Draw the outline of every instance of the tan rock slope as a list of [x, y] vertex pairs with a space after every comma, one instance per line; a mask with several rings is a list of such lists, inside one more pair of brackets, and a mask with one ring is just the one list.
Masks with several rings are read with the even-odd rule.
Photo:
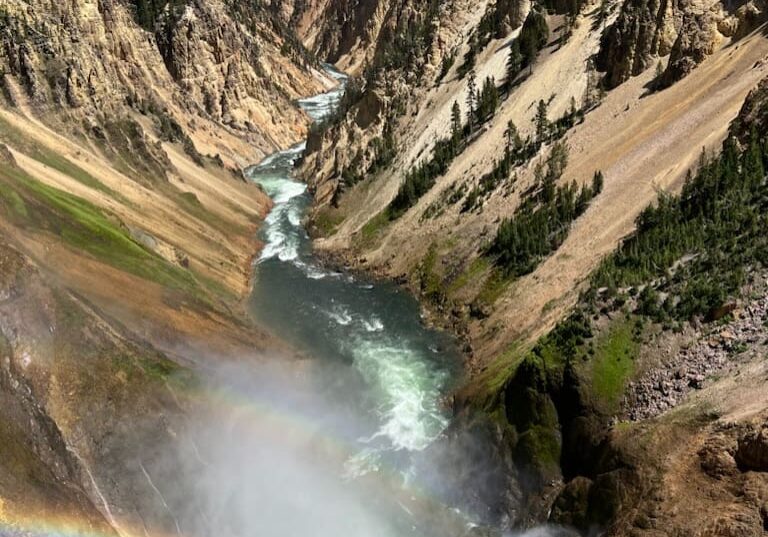
[[[606, 190], [573, 228], [564, 244], [532, 273], [497, 292], [486, 319], [468, 319], [468, 334], [480, 364], [486, 364], [517, 342], [534, 338], [550, 327], [575, 300], [581, 282], [597, 264], [630, 231], [639, 212], [656, 198], [658, 190], [676, 190], [703, 148], [718, 147], [748, 93], [767, 73], [768, 42], [762, 27], [749, 33], [761, 8], [750, 3], [727, 12], [720, 4], [694, 7], [711, 13], [725, 33], [713, 32], [705, 54], [694, 61], [702, 64], [665, 91], [653, 92], [648, 89], [656, 75], [651, 66], [675, 60], [671, 49], [679, 40], [700, 39], [678, 29], [688, 7], [648, 7], [669, 29], [648, 38], [656, 44], [665, 35], [669, 46], [645, 49], [643, 34], [626, 36], [618, 29], [629, 23], [645, 28], [643, 11], [626, 4], [611, 4], [607, 21], [598, 23], [598, 5], [584, 5], [565, 44], [557, 44], [562, 18], [553, 16], [548, 20], [553, 39], [540, 55], [530, 75], [516, 86], [488, 125], [412, 209], [371, 238], [372, 221], [396, 195], [405, 171], [427, 158], [436, 139], [449, 131], [451, 107], [457, 101], [465, 112], [467, 79], [455, 75], [468, 37], [486, 9], [486, 4], [465, 5], [457, 1], [441, 13], [438, 34], [443, 56], [454, 47], [462, 53], [442, 83], [432, 84], [436, 71], [427, 75], [422, 85], [410, 91], [406, 114], [397, 120], [398, 154], [393, 165], [360, 183], [339, 198], [338, 207], [321, 211], [319, 219], [338, 223], [331, 233], [317, 242], [318, 248], [344, 253], [346, 259], [393, 278], [404, 278], [418, 284], [418, 268], [430, 255], [431, 270], [448, 290], [448, 303], [469, 304], [481, 294], [488, 270], [473, 261], [493, 237], [500, 219], [511, 215], [533, 179], [535, 164], [546, 156], [547, 149], [515, 172], [518, 182], [510, 189], [494, 191], [477, 212], [461, 212], [462, 203], [445, 204], [452, 192], [468, 192], [503, 152], [508, 121], [514, 121], [523, 136], [534, 133], [533, 119], [538, 99], [547, 100], [550, 120], [567, 113], [573, 99], [581, 105], [592, 72], [589, 61], [604, 56], [621, 83], [638, 74], [607, 94], [603, 102], [565, 136], [570, 155], [562, 181], [586, 183], [598, 169], [606, 176]], [[354, 148], [308, 156], [306, 176], [316, 188], [321, 202], [329, 202], [328, 185], [338, 184], [339, 176], [358, 147], [376, 136], [376, 127], [362, 129], [351, 120], [337, 129], [339, 141]], [[478, 57], [476, 68], [478, 81], [489, 75], [504, 81], [509, 38], [491, 41]], [[645, 68], [624, 68], [616, 64], [635, 57]], [[633, 49], [624, 55], [616, 51], [620, 41]]]
[[[754, 125], [759, 145], [765, 143], [765, 86], [768, 75], [768, 38], [764, 3], [672, 2], [637, 1], [578, 3], [545, 2], [549, 41], [509, 88], [503, 87], [511, 43], [522, 31], [512, 25], [489, 35], [488, 20], [497, 20], [500, 2], [447, 2], [408, 18], [414, 3], [403, 0], [387, 12], [383, 28], [419, 28], [427, 38], [408, 41], [416, 59], [382, 41], [360, 72], [363, 90], [342, 116], [311, 136], [303, 173], [316, 194], [312, 225], [317, 247], [338, 261], [398, 281], [419, 294], [435, 319], [453, 330], [466, 345], [468, 381], [453, 400], [457, 420], [433, 454], [451, 453], [469, 437], [484, 439], [483, 450], [495, 480], [464, 474], [450, 485], [486, 506], [493, 523], [514, 529], [548, 521], [577, 527], [586, 535], [763, 535], [768, 527], [768, 487], [765, 464], [766, 374], [764, 338], [765, 273], [757, 258], [746, 263], [748, 282], [708, 314], [676, 322], [650, 320], [638, 311], [643, 291], [674, 308], [675, 291], [668, 287], [678, 269], [698, 254], [680, 257], [658, 280], [618, 290], [593, 288], [593, 271], [635, 230], [638, 216], [662, 194], [681, 192], [688, 170], [697, 170], [702, 154], [718, 153], [728, 133], [747, 145]], [[580, 118], [562, 136], [568, 160], [558, 184], [590, 185], [597, 170], [605, 178], [601, 191], [565, 231], [565, 237], [526, 274], [516, 278], [503, 271], [488, 250], [502, 222], [531, 200], [543, 197], [543, 167], [556, 148], [551, 139], [488, 189], [483, 182], [505, 153], [510, 120], [524, 140], [536, 140], [536, 115], [542, 101], [550, 122], [573, 115]], [[463, 131], [468, 140], [426, 188], [418, 190], [425, 174], [409, 176], [452, 131], [452, 109], [457, 102], [466, 121], [470, 70], [464, 63], [473, 58], [478, 87], [491, 75], [502, 92], [500, 106], [490, 119]], [[412, 202], [399, 212], [391, 207], [409, 183]], [[507, 15], [522, 21], [533, 7], [521, 1]], [[473, 454], [466, 460], [448, 460], [447, 467], [473, 468]], [[709, 284], [717, 289], [727, 277], [713, 269]], [[343, 55], [339, 65], [355, 65]]]
[[225, 1], [162, 2], [81, 0], [62, 2], [8, 0], [0, 3], [0, 398], [3, 410], [0, 420], [0, 533], [55, 532], [108, 535], [173, 532], [174, 522], [158, 504], [151, 480], [160, 445], [171, 446], [185, 423], [187, 370], [218, 358], [254, 359], [263, 350], [286, 347], [253, 325], [239, 306], [250, 288], [253, 256], [259, 251], [255, 233], [271, 204], [265, 193], [244, 179], [241, 169], [304, 138], [310, 121], [294, 100], [323, 90], [331, 85], [276, 7]]
[[[77, 288], [148, 335], [162, 334], [167, 327], [195, 334], [194, 326], [167, 295], [169, 287], [182, 288], [203, 303], [236, 299], [248, 291], [256, 228], [270, 206], [263, 192], [242, 180], [241, 168], [258, 161], [266, 154], [300, 141], [307, 131], [308, 119], [294, 104], [296, 98], [320, 91], [330, 84], [276, 13], [223, 2], [171, 2], [155, 14], [139, 10], [148, 3], [79, 1], [60, 4], [9, 1], [0, 6], [0, 69], [3, 90], [0, 111], [0, 141], [9, 164], [0, 168], [0, 225], [6, 235], [69, 286]], [[86, 249], [59, 220], [81, 231], [94, 225], [92, 218], [103, 219], [104, 244]], [[148, 256], [146, 266], [120, 257], [117, 244]], [[174, 276], [158, 278], [154, 263], [162, 264]], [[206, 322], [214, 334], [222, 321]]]

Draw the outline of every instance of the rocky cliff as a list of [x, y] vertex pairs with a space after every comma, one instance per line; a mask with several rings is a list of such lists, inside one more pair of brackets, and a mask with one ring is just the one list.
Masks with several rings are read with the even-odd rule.
[[[137, 505], [123, 493], [133, 487], [145, 488], [132, 461], [121, 456], [144, 442], [170, 440], [170, 416], [179, 411], [162, 383], [178, 367], [156, 351], [133, 340], [124, 330], [103, 317], [80, 297], [48, 285], [35, 265], [13, 248], [2, 242], [0, 251], [0, 394], [4, 410], [0, 424], [4, 455], [0, 467], [0, 521], [3, 533], [65, 531], [117, 535], [116, 514], [124, 522], [139, 514]], [[142, 512], [151, 518], [150, 510]]]
[[[318, 72], [315, 61], [276, 11], [268, 5], [218, 2], [80, 2], [61, 3], [5, 2], [0, 10], [0, 67], [3, 89], [0, 116], [0, 139], [10, 163], [0, 173], [4, 195], [0, 199], [7, 209], [0, 217], [4, 231], [43, 265], [58, 263], [56, 250], [65, 256], [85, 254], [87, 263], [104, 264], [115, 271], [110, 278], [102, 270], [96, 284], [73, 263], [58, 276], [106, 305], [125, 302], [119, 308], [142, 318], [148, 309], [125, 296], [111, 278], [140, 277], [153, 273], [126, 259], [116, 260], [113, 247], [82, 251], [89, 241], [55, 241], [67, 233], [58, 223], [62, 218], [79, 230], [91, 224], [71, 208], [85, 202], [92, 213], [100, 215], [128, 250], [137, 248], [171, 266], [181, 281], [197, 280], [198, 292], [230, 300], [248, 290], [255, 230], [270, 204], [264, 193], [242, 180], [241, 168], [303, 138], [310, 120], [294, 105], [295, 98], [320, 91], [331, 83]], [[161, 301], [156, 310], [163, 324], [182, 325], [163, 312], [167, 305]], [[144, 300], [164, 294], [158, 289], [145, 293]], [[50, 243], [47, 250], [39, 250], [40, 240]], [[72, 194], [63, 205], [59, 193]], [[168, 284], [150, 277], [151, 284]]]
[[265, 2], [235, 2], [79, 0], [65, 3], [11, 0], [0, 4], [0, 368], [0, 395], [4, 410], [0, 425], [3, 449], [0, 476], [0, 534], [65, 532], [107, 535], [140, 531], [177, 532], [173, 518], [157, 499], [157, 451], [172, 444], [184, 425], [185, 398], [174, 383], [211, 356], [242, 356], [282, 345], [253, 325], [241, 311], [239, 302], [249, 289], [257, 229], [271, 204], [264, 192], [244, 180], [242, 168], [305, 137], [310, 120], [293, 101], [331, 86], [277, 7]]
[[605, 87], [612, 88], [641, 73], [658, 62], [661, 67], [660, 57], [669, 56], [660, 79], [661, 84], [668, 86], [684, 77], [716, 50], [724, 40], [743, 37], [755, 29], [763, 21], [765, 6], [760, 2], [746, 2], [736, 5], [713, 2], [676, 2], [624, 2], [617, 19], [602, 37], [600, 50], [596, 59], [598, 67], [606, 72]]
[[[584, 314], [586, 324], [562, 322], [584, 298], [603, 259], [636, 227], [638, 217], [662, 192], [677, 193], [705, 154], [718, 153], [734, 119], [733, 133], [747, 143], [739, 124], [761, 116], [760, 87], [744, 100], [767, 73], [763, 8], [758, 4], [628, 2], [546, 5], [546, 44], [529, 38], [540, 26], [541, 7], [516, 4], [523, 27], [488, 31], [496, 4], [452, 2], [430, 15], [429, 53], [416, 68], [389, 69], [385, 83], [377, 83], [374, 66], [341, 116], [313, 135], [303, 171], [317, 194], [313, 222], [319, 248], [342, 262], [398, 281], [415, 291], [430, 307], [434, 319], [462, 337], [471, 379], [456, 397], [457, 427], [445, 442], [461, 444], [468, 430], [487, 440], [495, 478], [487, 490], [466, 500], [484, 505], [493, 521], [520, 527], [548, 518], [589, 532], [601, 527], [616, 535], [694, 534], [760, 534], [764, 523], [765, 482], [761, 477], [732, 464], [721, 482], [709, 469], [707, 445], [723, 443], [713, 458], [731, 461], [742, 438], [757, 438], [764, 415], [764, 364], [754, 343], [763, 287], [756, 282], [730, 288], [730, 296], [753, 296], [724, 335], [707, 324], [721, 309], [710, 307], [694, 322], [678, 326], [686, 336], [673, 336], [672, 326], [636, 320], [638, 302], [631, 295], [597, 305]], [[556, 211], [566, 211], [568, 196], [576, 197], [576, 217], [540, 237], [536, 231], [561, 215], [538, 220], [558, 191], [548, 184], [552, 177], [561, 188]], [[742, 400], [733, 380], [746, 373], [751, 381]], [[472, 477], [464, 476], [455, 490], [474, 490]], [[750, 352], [734, 366], [730, 357], [746, 345]], [[489, 77], [499, 94], [481, 92]], [[685, 507], [676, 498], [695, 496], [696, 501]], [[518, 261], [533, 243], [537, 254]], [[506, 241], [518, 247], [510, 253], [498, 246]], [[712, 493], [706, 500], [696, 495], [703, 486]], [[488, 97], [493, 112], [479, 111]], [[525, 52], [536, 57], [524, 68]], [[722, 381], [703, 382], [717, 373]]]

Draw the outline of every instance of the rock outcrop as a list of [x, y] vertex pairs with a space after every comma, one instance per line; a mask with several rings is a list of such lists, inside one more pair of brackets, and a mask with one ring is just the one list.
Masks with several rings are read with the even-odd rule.
[[764, 8], [761, 0], [753, 0], [737, 4], [714, 2], [703, 0], [687, 0], [680, 2], [669, 2], [665, 0], [629, 0], [624, 2], [617, 19], [602, 36], [600, 50], [596, 59], [597, 67], [605, 73], [603, 84], [610, 89], [641, 73], [658, 62], [660, 58], [669, 55], [668, 63], [657, 83], [657, 87], [669, 86], [687, 75], [719, 46], [726, 38], [739, 39], [755, 28], [764, 20]]
[[[297, 98], [320, 92], [333, 83], [320, 72], [318, 62], [307, 52], [275, 3], [183, 0], [150, 2], [80, 0], [63, 3], [8, 0], [0, 9], [0, 141], [10, 149], [4, 160], [16, 160], [25, 176], [83, 199], [106, 212], [123, 227], [143, 230], [159, 239], [155, 253], [190, 272], [204, 273], [236, 295], [247, 291], [256, 228], [270, 203], [263, 191], [243, 181], [241, 170], [280, 148], [294, 144], [306, 135], [310, 120], [295, 104]], [[4, 174], [5, 185], [12, 190], [22, 185], [14, 174]], [[0, 220], [13, 216], [5, 211]]]
[[[218, 128], [247, 139], [263, 154], [296, 141], [306, 133], [307, 119], [292, 103], [294, 99], [317, 91], [322, 87], [311, 71], [308, 56], [302, 58], [300, 48], [286, 27], [282, 34], [275, 30], [269, 11], [249, 9], [237, 3], [188, 1], [169, 3], [147, 30], [138, 24], [133, 4], [118, 1], [92, 2], [84, 0], [60, 5], [12, 1], [4, 3], [2, 15], [4, 23], [0, 31], [0, 70], [6, 95], [13, 97], [15, 80], [38, 110], [50, 112], [62, 110], [78, 121], [103, 126], [105, 118], [119, 118], [137, 109], [158, 111], [165, 109], [186, 129], [194, 130], [192, 118], [212, 120]], [[240, 164], [245, 164], [247, 155], [239, 155]]]
[[741, 469], [762, 472], [768, 472], [768, 424], [754, 428], [745, 433], [738, 441], [738, 447], [735, 454], [735, 460]]
[[638, 75], [652, 65], [655, 57], [669, 54], [676, 39], [680, 15], [676, 13], [675, 4], [667, 0], [628, 0], [622, 4], [617, 20], [607, 30], [601, 38], [600, 49], [596, 59], [597, 68], [606, 72], [604, 83], [608, 88], [616, 87], [630, 77]]
[[732, 129], [733, 134], [743, 142], [747, 140], [753, 130], [759, 133], [764, 132], [768, 126], [768, 77], [760, 82], [758, 86], [751, 91], [744, 103], [738, 116], [734, 122]]
[[712, 54], [720, 43], [723, 37], [719, 34], [717, 22], [713, 13], [709, 12], [693, 13], [685, 17], [671, 50], [667, 66], [660, 80], [661, 86], [669, 86], [686, 76], [708, 56]]

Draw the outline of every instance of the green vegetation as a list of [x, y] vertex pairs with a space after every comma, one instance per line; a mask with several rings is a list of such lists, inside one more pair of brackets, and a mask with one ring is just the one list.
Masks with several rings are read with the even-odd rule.
[[385, 27], [379, 41], [381, 45], [372, 63], [367, 66], [364, 76], [369, 88], [379, 74], [390, 75], [394, 71], [402, 70], [408, 83], [415, 84], [424, 76], [424, 68], [435, 38], [441, 0], [425, 0], [425, 6], [418, 12], [412, 12], [407, 16], [398, 17], [395, 28]]
[[489, 5], [470, 39], [469, 48], [458, 71], [460, 79], [467, 75], [475, 66], [477, 54], [487, 46], [492, 39], [503, 38], [511, 27], [511, 24], [518, 20], [520, 15], [519, 10], [521, 4], [512, 0], [498, 0]]
[[448, 287], [448, 293], [452, 294], [458, 291], [476, 279], [491, 266], [489, 261], [486, 257], [480, 256], [475, 259]]
[[462, 212], [474, 211], [482, 206], [483, 202], [497, 187], [508, 179], [513, 169], [527, 162], [538, 153], [544, 143], [558, 140], [563, 137], [568, 130], [583, 119], [583, 111], [576, 108], [574, 99], [569, 111], [555, 122], [550, 122], [547, 117], [547, 104], [543, 101], [539, 101], [536, 123], [537, 136], [532, 140], [529, 136], [524, 140], [520, 137], [518, 129], [513, 122], [509, 121], [506, 132], [506, 143], [503, 156], [497, 160], [492, 170], [483, 176], [480, 180], [478, 186], [471, 190], [462, 207]]
[[344, 214], [333, 208], [321, 208], [315, 216], [313, 220], [313, 223], [321, 235], [321, 236], [326, 237], [334, 234], [339, 226], [344, 220]]
[[456, 49], [453, 49], [443, 57], [441, 64], [441, 68], [437, 78], [437, 83], [440, 83], [447, 75], [455, 63], [457, 53]]
[[521, 69], [531, 68], [536, 59], [538, 53], [547, 43], [549, 39], [549, 31], [545, 15], [535, 7], [530, 12], [524, 23], [518, 38], [519, 42], [519, 51], [521, 55]]
[[373, 151], [374, 157], [368, 173], [374, 173], [387, 167], [392, 163], [397, 153], [396, 141], [394, 136], [395, 118], [390, 118], [385, 122], [382, 134], [373, 140], [371, 146]]
[[[768, 239], [763, 231], [768, 223], [766, 170], [768, 165], [768, 143], [754, 130], [740, 146], [733, 137], [725, 141], [719, 158], [702, 157], [698, 172], [689, 176], [680, 196], [661, 195], [658, 204], [645, 210], [639, 218], [637, 231], [593, 273], [590, 287], [571, 314], [527, 351], [515, 348], [493, 364], [494, 376], [488, 379], [489, 389], [502, 391], [508, 422], [520, 432], [542, 429], [550, 432], [558, 426], [567, 427], [575, 409], [569, 407], [568, 394], [576, 387], [580, 399], [595, 416], [616, 414], [628, 383], [636, 373], [635, 363], [648, 320], [662, 323], [663, 329], [669, 319], [687, 320], [693, 317], [715, 318], [710, 312], [723, 307], [725, 300], [736, 295], [754, 268], [764, 268], [768, 259]], [[516, 451], [516, 460], [528, 468], [538, 468], [554, 454], [555, 443], [529, 441]], [[603, 311], [622, 311], [602, 323], [595, 323], [597, 302], [604, 304]], [[550, 412], [545, 412], [548, 400], [557, 402], [558, 417], [567, 421], [553, 426]], [[597, 172], [590, 188], [600, 191], [604, 178]], [[488, 405], [498, 405], [498, 399], [485, 398]], [[498, 379], [503, 375], [508, 376], [503, 386]]]
[[633, 375], [635, 364], [634, 360], [639, 349], [639, 343], [634, 331], [633, 324], [629, 319], [614, 322], [607, 333], [600, 336], [593, 347], [594, 355], [592, 359], [592, 392], [601, 406], [608, 412], [618, 410], [628, 380]]
[[643, 211], [638, 219], [636, 232], [623, 243], [616, 253], [605, 260], [592, 277], [593, 289], [605, 288], [626, 297], [637, 288], [642, 288], [638, 301], [638, 311], [658, 321], [690, 319], [694, 317], [711, 315], [736, 293], [745, 282], [750, 269], [767, 266], [768, 260], [768, 238], [764, 231], [768, 225], [766, 170], [768, 163], [768, 147], [765, 140], [753, 131], [745, 148], [740, 151], [734, 137], [726, 139], [720, 156], [711, 158], [703, 153], [696, 176], [689, 173], [680, 196], [661, 194], [657, 203]]
[[494, 304], [511, 282], [511, 278], [507, 274], [495, 267], [484, 281], [480, 291], [477, 296], [476, 299], [478, 303], [490, 305]]
[[499, 105], [499, 96], [495, 81], [491, 78], [486, 79], [480, 92], [476, 89], [474, 72], [471, 76], [467, 98], [467, 124], [462, 124], [460, 105], [455, 101], [452, 111], [451, 132], [448, 136], [437, 141], [433, 150], [431, 159], [422, 162], [406, 174], [405, 180], [387, 210], [390, 220], [398, 218], [418, 202], [418, 200], [434, 186], [436, 179], [446, 173], [453, 159], [461, 153], [469, 143], [477, 124], [489, 121], [495, 113]]
[[65, 157], [34, 141], [22, 131], [0, 117], [0, 141], [8, 144], [41, 163], [76, 180], [84, 185], [109, 195], [115, 199], [121, 199], [120, 195], [105, 185], [89, 173]]
[[360, 101], [364, 95], [363, 85], [364, 81], [356, 77], [349, 77], [346, 81], [344, 93], [334, 110], [322, 120], [314, 122], [309, 129], [312, 136], [318, 136], [325, 132], [339, 125], [347, 116], [350, 112]]
[[102, 262], [124, 271], [171, 288], [189, 292], [193, 297], [199, 294], [198, 284], [190, 273], [168, 263], [133, 240], [120, 226], [94, 205], [82, 199], [39, 182], [17, 168], [5, 167], [0, 169], [0, 207], [7, 211], [12, 221], [20, 226], [56, 234], [66, 244], [77, 250], [85, 252]]
[[548, 159], [546, 173], [541, 165], [536, 168], [536, 182], [531, 193], [525, 199], [512, 217], [503, 221], [491, 246], [488, 251], [489, 255], [494, 256], [498, 265], [510, 276], [519, 277], [532, 272], [543, 259], [558, 249], [568, 235], [571, 223], [585, 211], [593, 198], [600, 193], [603, 183], [596, 178], [602, 174], [596, 174], [592, 186], [583, 186], [580, 191], [575, 183], [563, 186], [555, 186], [564, 171], [567, 160], [567, 152], [564, 144], [557, 142], [553, 147]]
[[26, 218], [28, 215], [26, 205], [20, 195], [14, 190], [1, 183], [0, 184], [0, 197], [10, 208], [18, 216]]
[[369, 220], [363, 227], [361, 231], [362, 239], [365, 244], [370, 244], [378, 234], [381, 229], [383, 229], [390, 220], [388, 213], [385, 209]]
[[431, 160], [423, 161], [413, 170], [407, 173], [403, 184], [388, 208], [390, 220], [397, 219], [409, 209], [416, 204], [418, 200], [434, 186], [436, 179], [447, 171], [450, 164], [458, 153], [458, 149], [449, 137], [438, 141], [434, 148]]
[[423, 296], [433, 302], [441, 302], [444, 296], [442, 281], [440, 275], [436, 273], [435, 268], [438, 256], [437, 245], [433, 243], [429, 248], [427, 254], [417, 267], [417, 271]]

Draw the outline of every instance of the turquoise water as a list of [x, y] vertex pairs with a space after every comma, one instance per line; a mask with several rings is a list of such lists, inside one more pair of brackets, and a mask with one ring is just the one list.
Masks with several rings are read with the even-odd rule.
[[[331, 365], [344, 379], [344, 399], [364, 417], [354, 440], [357, 448], [346, 463], [344, 472], [353, 477], [379, 469], [382, 464], [396, 467], [407, 475], [409, 455], [427, 447], [448, 425], [449, 415], [442, 401], [458, 371], [459, 355], [449, 337], [424, 326], [417, 302], [409, 295], [391, 284], [324, 268], [313, 255], [311, 242], [301, 223], [312, 199], [305, 185], [294, 177], [294, 164], [304, 151], [304, 143], [271, 156], [246, 172], [248, 177], [262, 186], [275, 203], [260, 233], [265, 246], [257, 263], [254, 287], [250, 303], [252, 312], [260, 322], [319, 362]], [[342, 83], [335, 91], [304, 100], [300, 103], [315, 120], [321, 120], [334, 109], [343, 91], [343, 75], [331, 71]], [[339, 388], [330, 381], [324, 388], [337, 393]]]

